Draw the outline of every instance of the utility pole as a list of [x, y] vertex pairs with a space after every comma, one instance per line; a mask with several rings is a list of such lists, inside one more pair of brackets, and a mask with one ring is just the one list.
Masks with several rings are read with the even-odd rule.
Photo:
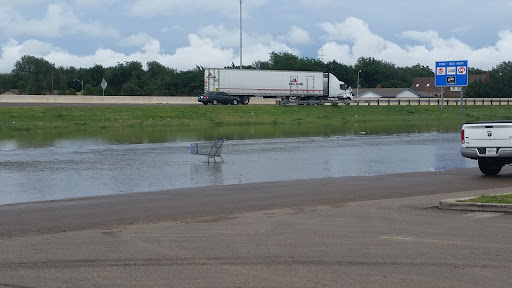
[[240, 6], [240, 69], [243, 69], [242, 58], [242, 4], [243, 0], [239, 0]]
[[359, 82], [359, 77], [361, 76], [359, 76], [361, 72], [361, 70], [359, 70], [357, 74], [357, 78], [356, 93], [356, 97], [360, 96], [359, 95], [359, 85], [360, 87]]

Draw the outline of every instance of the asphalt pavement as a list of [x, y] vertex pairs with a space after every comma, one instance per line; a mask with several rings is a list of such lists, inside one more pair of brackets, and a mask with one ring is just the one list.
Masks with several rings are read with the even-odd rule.
[[437, 209], [440, 200], [508, 192], [512, 192], [512, 168], [506, 167], [499, 177], [483, 177], [477, 169], [472, 169], [362, 177], [350, 177], [196, 188], [4, 206], [0, 206], [1, 227], [0, 232], [0, 287], [484, 287], [512, 287], [512, 244], [511, 213], [447, 210]]

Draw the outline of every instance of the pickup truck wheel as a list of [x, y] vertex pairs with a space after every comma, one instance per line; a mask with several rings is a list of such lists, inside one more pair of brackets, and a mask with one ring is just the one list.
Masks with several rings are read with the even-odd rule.
[[484, 174], [488, 176], [495, 176], [499, 174], [503, 166], [500, 162], [494, 159], [491, 159], [482, 158], [478, 159], [478, 164], [480, 171]]
[[214, 105], [217, 105], [218, 103], [218, 101], [216, 99], [212, 101], [213, 106]]
[[234, 99], [232, 104], [234, 105], [238, 105], [238, 100], [236, 99]]

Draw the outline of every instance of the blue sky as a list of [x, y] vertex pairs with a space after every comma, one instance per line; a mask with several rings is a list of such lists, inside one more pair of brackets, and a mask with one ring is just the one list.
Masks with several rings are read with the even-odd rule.
[[[349, 65], [354, 65], [359, 57], [372, 57], [402, 66], [421, 64], [433, 67], [435, 61], [468, 60], [470, 68], [491, 69], [504, 61], [512, 61], [512, 0], [462, 1], [369, 0], [355, 1], [329, 0], [243, 0], [243, 64], [247, 65], [259, 60], [266, 61], [270, 52], [291, 52], [301, 57], [318, 58], [324, 61], [334, 60]], [[89, 67], [99, 64], [107, 67], [130, 61], [139, 61], [144, 64], [150, 61], [157, 61], [171, 68], [186, 70], [199, 66], [210, 67], [222, 67], [239, 63], [239, 12], [240, 0], [57, 0], [53, 1], [35, 0], [0, 0], [0, 73], [10, 73], [15, 62], [25, 55], [41, 57], [59, 66]]]

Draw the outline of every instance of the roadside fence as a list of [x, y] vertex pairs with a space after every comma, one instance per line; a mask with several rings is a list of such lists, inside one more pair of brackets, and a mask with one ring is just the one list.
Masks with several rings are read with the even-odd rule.
[[[367, 99], [362, 98], [353, 100], [352, 105], [359, 105], [357, 106], [366, 105], [388, 106], [395, 105], [461, 105], [461, 99], [459, 98], [446, 98], [442, 100], [439, 98], [409, 98], [405, 99], [397, 98], [369, 98]], [[500, 105], [509, 106], [512, 102], [512, 98], [468, 98], [462, 100], [462, 105]]]

